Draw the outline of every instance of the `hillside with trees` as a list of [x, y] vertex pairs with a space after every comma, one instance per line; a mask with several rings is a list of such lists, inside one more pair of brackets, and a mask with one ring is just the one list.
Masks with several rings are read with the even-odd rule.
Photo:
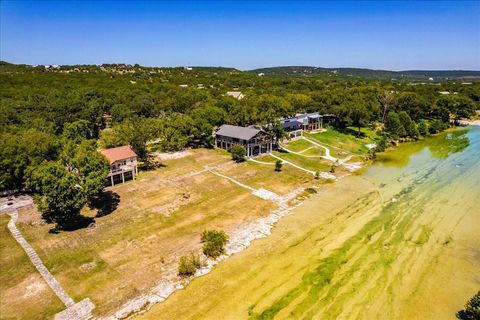
[[[438, 132], [448, 127], [452, 121], [471, 116], [480, 106], [480, 81], [466, 84], [456, 81], [444, 81], [434, 84], [421, 84], [404, 81], [391, 81], [313, 74], [309, 77], [291, 74], [260, 77], [253, 73], [227, 68], [165, 68], [133, 66], [122, 64], [44, 67], [2, 63], [0, 67], [0, 96], [2, 103], [0, 118], [0, 191], [28, 188], [34, 191], [43, 213], [49, 219], [62, 223], [66, 212], [75, 215], [83, 205], [93, 201], [100, 191], [109, 168], [97, 149], [129, 144], [148, 166], [151, 151], [171, 152], [190, 147], [212, 147], [212, 133], [216, 127], [224, 123], [243, 126], [273, 124], [280, 118], [294, 115], [299, 112], [316, 112], [335, 115], [335, 128], [342, 131], [353, 126], [360, 135], [361, 128], [371, 126], [381, 131], [382, 145], [389, 139], [416, 139], [420, 136]], [[245, 98], [238, 100], [224, 93], [237, 90], [245, 94]], [[70, 210], [65, 209], [53, 199], [64, 199]], [[62, 188], [51, 188], [54, 181]]]
[[427, 81], [431, 78], [435, 80], [454, 79], [480, 79], [480, 71], [464, 70], [410, 70], [400, 71], [380, 70], [361, 68], [328, 68], [309, 66], [280, 66], [278, 67], [272, 67], [250, 70], [250, 72], [257, 74], [262, 73], [266, 75], [318, 75], [339, 76], [343, 76], [365, 78], [375, 79], [396, 80], [418, 80]]

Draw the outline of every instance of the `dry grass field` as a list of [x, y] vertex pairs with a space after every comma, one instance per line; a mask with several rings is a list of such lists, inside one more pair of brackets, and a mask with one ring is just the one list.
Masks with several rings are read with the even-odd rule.
[[[140, 173], [137, 180], [106, 189], [119, 199], [117, 208], [109, 214], [97, 218], [95, 210], [84, 208], [83, 215], [95, 217], [96, 222], [94, 227], [56, 234], [47, 233], [51, 226], [43, 224], [39, 214], [33, 207], [20, 209], [18, 227], [40, 256], [47, 267], [76, 302], [88, 296], [95, 303], [95, 315], [107, 315], [113, 313], [124, 303], [152, 287], [165, 275], [175, 272], [179, 257], [201, 247], [200, 234], [205, 229], [222, 229], [228, 232], [240, 224], [268, 214], [278, 206], [274, 202], [261, 199], [253, 195], [250, 191], [205, 170], [205, 166], [219, 166], [214, 170], [255, 188], [264, 188], [282, 195], [299, 187], [305, 187], [317, 182], [309, 175], [297, 169], [285, 166], [283, 172], [274, 172], [273, 166], [248, 162], [234, 164], [226, 151], [199, 149], [190, 151], [186, 157], [162, 161], [162, 166], [154, 171]], [[63, 306], [36, 272], [27, 257], [6, 230], [7, 216], [2, 216], [2, 241], [1, 318], [46, 318], [61, 310]], [[19, 305], [26, 305], [21, 312], [17, 311]], [[28, 303], [32, 298], [37, 302]]]

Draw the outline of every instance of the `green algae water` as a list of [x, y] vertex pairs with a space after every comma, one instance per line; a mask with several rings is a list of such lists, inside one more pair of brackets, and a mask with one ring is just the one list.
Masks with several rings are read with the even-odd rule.
[[379, 155], [378, 160], [361, 175], [348, 177], [332, 185], [327, 186], [278, 224], [270, 237], [255, 242], [250, 248], [220, 264], [212, 273], [194, 280], [186, 289], [175, 294], [165, 302], [156, 306], [143, 316], [152, 319], [420, 319], [452, 319], [465, 303], [480, 287], [480, 128], [469, 127], [454, 130], [416, 142], [403, 144], [392, 150]]

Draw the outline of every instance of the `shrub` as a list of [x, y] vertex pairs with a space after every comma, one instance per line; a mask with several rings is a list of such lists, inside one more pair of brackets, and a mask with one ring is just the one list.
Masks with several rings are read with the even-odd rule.
[[241, 162], [245, 160], [246, 152], [246, 150], [244, 146], [240, 145], [236, 145], [231, 148], [232, 160], [236, 161], [237, 162]]
[[210, 230], [205, 230], [201, 236], [201, 240], [204, 244], [203, 245], [203, 251], [205, 255], [209, 257], [216, 258], [225, 252], [225, 245], [228, 239], [228, 235], [224, 231]]
[[188, 256], [183, 256], [180, 258], [180, 262], [178, 271], [178, 275], [183, 276], [185, 277], [194, 275], [196, 270], [201, 266], [201, 263], [198, 254], [192, 253]]
[[384, 135], [380, 135], [376, 140], [376, 151], [381, 152], [385, 150], [387, 146], [387, 141]]
[[317, 171], [315, 173], [315, 179], [319, 180], [320, 178], [320, 173], [321, 172]]
[[446, 127], [445, 123], [444, 123], [440, 120], [435, 120], [431, 122], [429, 128], [429, 133], [434, 134], [443, 131]]
[[405, 111], [401, 111], [398, 115], [401, 123], [404, 128], [406, 132], [406, 135], [414, 139], [417, 139], [419, 134], [416, 124], [412, 120], [409, 115]]
[[394, 112], [389, 112], [387, 116], [386, 125], [386, 131], [390, 133], [391, 136], [395, 138], [400, 137], [404, 137], [408, 134], [407, 133], [401, 122], [398, 114]]
[[281, 160], [277, 160], [275, 164], [275, 171], [280, 172], [282, 169], [283, 164]]
[[418, 131], [420, 135], [424, 136], [428, 134], [428, 130], [429, 130], [427, 122], [424, 120], [423, 120], [419, 122], [418, 127]]
[[476, 320], [480, 319], [480, 291], [478, 291], [467, 303], [465, 306], [465, 309], [460, 311], [456, 313], [456, 317], [459, 319], [466, 320]]

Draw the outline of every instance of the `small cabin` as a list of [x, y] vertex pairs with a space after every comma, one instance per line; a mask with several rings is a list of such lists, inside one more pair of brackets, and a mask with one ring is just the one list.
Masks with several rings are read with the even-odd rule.
[[136, 175], [138, 174], [137, 163], [137, 154], [128, 146], [123, 146], [119, 147], [111, 148], [100, 151], [108, 159], [110, 166], [109, 176], [108, 174], [109, 184], [112, 186], [119, 182], [123, 183], [128, 180], [134, 180]]

